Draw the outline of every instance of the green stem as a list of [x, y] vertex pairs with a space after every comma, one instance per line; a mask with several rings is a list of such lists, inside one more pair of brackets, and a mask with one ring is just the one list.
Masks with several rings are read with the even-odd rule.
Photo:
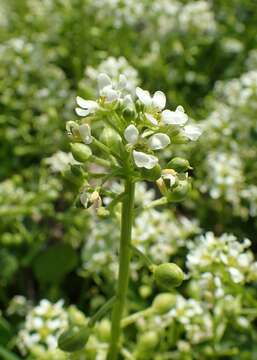
[[152, 307], [145, 309], [141, 311], [139, 311], [131, 315], [130, 315], [122, 320], [122, 328], [126, 327], [126, 326], [130, 325], [135, 322], [140, 318], [149, 316], [149, 315], [153, 314], [154, 311]]
[[133, 218], [134, 202], [135, 184], [130, 180], [126, 180], [124, 194], [125, 192], [125, 196], [123, 200], [121, 220], [121, 234], [120, 243], [119, 266], [118, 285], [116, 295], [116, 300], [113, 308], [112, 319], [112, 325], [111, 338], [108, 356], [108, 360], [116, 360], [118, 356], [119, 352], [119, 344], [121, 332], [121, 321], [124, 309], [125, 302], [127, 294], [129, 275], [130, 252], [130, 248], [132, 227]]
[[154, 265], [154, 264], [149, 257], [145, 254], [139, 249], [136, 246], [132, 245], [131, 244], [131, 248], [135, 254], [137, 254], [144, 262], [151, 271], [152, 269]]
[[103, 314], [104, 315], [110, 310], [114, 303], [116, 298], [114, 295], [113, 297], [106, 302], [92, 317], [88, 323], [89, 328], [90, 327], [93, 327], [96, 321], [97, 321], [102, 318]]

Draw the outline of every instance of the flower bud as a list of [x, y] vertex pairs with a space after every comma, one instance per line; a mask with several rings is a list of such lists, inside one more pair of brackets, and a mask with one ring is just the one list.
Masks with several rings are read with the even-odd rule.
[[159, 341], [159, 337], [156, 331], [148, 331], [146, 332], [140, 336], [139, 341], [139, 349], [141, 349], [144, 351], [148, 351], [155, 348], [157, 345]]
[[66, 127], [67, 133], [70, 139], [74, 141], [79, 141], [80, 139], [79, 125], [75, 122], [73, 121], [69, 121], [66, 123]]
[[74, 143], [72, 144], [71, 145], [71, 151], [74, 158], [76, 160], [80, 162], [85, 162], [89, 159], [92, 154], [92, 152], [90, 148], [86, 145], [81, 143]]
[[161, 315], [166, 313], [175, 305], [176, 301], [176, 295], [169, 293], [161, 293], [156, 296], [153, 302], [152, 307], [154, 309], [155, 313]]
[[82, 179], [87, 177], [87, 173], [84, 170], [81, 165], [75, 164], [71, 164], [70, 167], [72, 174], [77, 177]]
[[185, 144], [189, 142], [190, 140], [184, 135], [180, 133], [179, 134], [172, 138], [172, 143], [175, 144]]
[[122, 112], [122, 114], [127, 121], [132, 120], [136, 118], [136, 111], [131, 107], [126, 107]]
[[58, 346], [62, 351], [67, 352], [74, 352], [83, 349], [87, 342], [90, 335], [90, 329], [86, 326], [79, 326], [75, 325], [67, 330], [61, 334], [58, 340]]
[[183, 272], [176, 264], [172, 263], [165, 263], [154, 267], [153, 273], [156, 283], [167, 290], [173, 290], [173, 288], [179, 286], [182, 282], [184, 279], [184, 274]]
[[100, 341], [107, 342], [109, 341], [111, 333], [111, 324], [109, 320], [107, 319], [102, 319], [99, 323], [96, 328], [96, 332], [97, 336], [98, 337]]
[[193, 169], [190, 166], [189, 161], [185, 159], [179, 157], [175, 157], [167, 164], [167, 168], [171, 168], [178, 172], [185, 172], [190, 169]]
[[110, 128], [106, 127], [102, 132], [100, 137], [100, 141], [104, 144], [109, 148], [113, 150], [113, 151], [117, 151], [119, 154], [120, 152], [122, 140], [120, 136], [116, 131], [109, 127]]
[[142, 177], [142, 180], [151, 181], [155, 181], [161, 177], [161, 168], [159, 164], [157, 164], [151, 169], [142, 168], [140, 169], [140, 173]]

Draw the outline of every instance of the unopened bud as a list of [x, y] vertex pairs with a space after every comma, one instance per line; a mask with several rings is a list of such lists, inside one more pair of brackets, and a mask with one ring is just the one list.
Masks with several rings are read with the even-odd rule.
[[109, 127], [110, 128], [105, 128], [102, 132], [100, 137], [100, 141], [104, 144], [110, 149], [111, 149], [120, 153], [121, 146], [122, 140], [120, 136], [116, 131]]
[[161, 293], [156, 296], [153, 302], [152, 306], [156, 314], [157, 314], [161, 315], [166, 313], [175, 305], [176, 301], [176, 295], [169, 293]]
[[140, 169], [140, 173], [142, 176], [142, 180], [153, 181], [155, 181], [160, 178], [161, 174], [161, 168], [159, 164], [157, 164], [151, 169], [142, 168]]
[[174, 287], [178, 287], [181, 284], [184, 279], [184, 274], [183, 272], [176, 264], [172, 263], [165, 263], [154, 267], [153, 273], [156, 283], [167, 290], [173, 290]]
[[61, 334], [58, 340], [58, 346], [62, 351], [67, 352], [74, 352], [83, 349], [87, 342], [90, 335], [90, 329], [86, 326], [78, 326], [76, 325]]
[[92, 152], [89, 146], [86, 145], [81, 143], [72, 143], [71, 146], [71, 151], [74, 158], [76, 160], [80, 162], [85, 162], [91, 157], [92, 153]]
[[185, 159], [178, 157], [176, 157], [172, 159], [167, 165], [168, 168], [171, 168], [178, 172], [185, 172], [191, 168], [189, 161]]
[[189, 181], [187, 180], [181, 180], [177, 183], [179, 184], [171, 190], [166, 196], [169, 202], [178, 202], [183, 201], [186, 197], [191, 188], [191, 185]]

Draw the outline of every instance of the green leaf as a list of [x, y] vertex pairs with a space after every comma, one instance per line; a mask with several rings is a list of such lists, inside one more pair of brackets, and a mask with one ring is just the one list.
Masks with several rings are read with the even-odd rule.
[[6, 360], [21, 360], [21, 358], [7, 350], [1, 346], [0, 347], [0, 353], [1, 359]]
[[60, 283], [66, 275], [74, 269], [77, 263], [77, 255], [74, 249], [70, 245], [66, 244], [59, 244], [51, 247], [46, 250], [38, 255], [35, 260], [33, 266], [35, 274], [37, 278], [40, 282], [53, 284]]

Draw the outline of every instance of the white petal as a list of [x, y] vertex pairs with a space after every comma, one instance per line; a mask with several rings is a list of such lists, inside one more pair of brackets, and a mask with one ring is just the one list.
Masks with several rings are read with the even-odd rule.
[[98, 85], [100, 90], [107, 86], [113, 85], [112, 84], [112, 82], [110, 78], [107, 74], [103, 73], [100, 73], [98, 77]]
[[119, 77], [118, 88], [121, 89], [125, 89], [127, 85], [127, 79], [125, 75], [121, 74]]
[[202, 132], [202, 131], [198, 126], [192, 125], [186, 125], [184, 128], [184, 132], [185, 136], [189, 138], [190, 140], [195, 141], [199, 138]]
[[140, 168], [152, 169], [158, 162], [158, 158], [157, 157], [134, 150], [133, 152], [133, 156], [136, 166]]
[[134, 103], [131, 95], [126, 95], [125, 97], [124, 95], [123, 103], [125, 107], [130, 107], [134, 106]]
[[83, 124], [79, 126], [79, 132], [82, 139], [85, 144], [88, 144], [92, 143], [92, 139], [90, 126], [87, 124]]
[[124, 136], [128, 143], [133, 145], [137, 142], [139, 134], [139, 132], [137, 128], [132, 124], [126, 128], [124, 132]]
[[166, 104], [166, 98], [165, 94], [161, 91], [157, 91], [154, 93], [153, 100], [153, 106], [159, 110], [160, 110], [160, 111], [164, 109]]
[[78, 96], [76, 98], [77, 105], [78, 104], [81, 108], [90, 110], [90, 112], [95, 110], [99, 108], [99, 106], [97, 102], [92, 100], [86, 100]]
[[149, 122], [150, 121], [153, 125], [158, 125], [158, 121], [154, 118], [154, 116], [148, 113], [145, 113], [145, 116]]
[[164, 110], [162, 113], [162, 120], [164, 124], [180, 125], [184, 125], [187, 122], [188, 118], [188, 117], [183, 111], [176, 109], [176, 111]]
[[151, 149], [153, 150], [157, 150], [162, 149], [169, 145], [170, 143], [170, 139], [168, 135], [162, 133], [158, 133], [156, 134], [155, 134], [149, 138], [148, 143]]
[[136, 94], [140, 101], [146, 106], [150, 106], [152, 102], [152, 100], [149, 92], [140, 88], [141, 87], [136, 87]]
[[115, 91], [111, 86], [107, 86], [103, 88], [100, 93], [101, 96], [105, 97], [107, 102], [112, 102], [117, 100], [119, 96], [117, 91]]
[[87, 108], [86, 110], [76, 107], [78, 108], [75, 108], [75, 110], [76, 114], [83, 117], [87, 116], [90, 112]]

